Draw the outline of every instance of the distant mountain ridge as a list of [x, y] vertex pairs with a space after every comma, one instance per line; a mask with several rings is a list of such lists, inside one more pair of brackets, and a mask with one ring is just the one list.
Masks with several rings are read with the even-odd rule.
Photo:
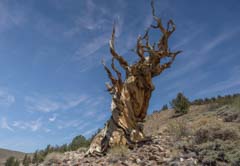
[[3, 165], [5, 163], [6, 159], [12, 156], [13, 156], [18, 159], [20, 159], [20, 160], [24, 158], [25, 153], [23, 152], [15, 151], [6, 149], [0, 148], [0, 165]]

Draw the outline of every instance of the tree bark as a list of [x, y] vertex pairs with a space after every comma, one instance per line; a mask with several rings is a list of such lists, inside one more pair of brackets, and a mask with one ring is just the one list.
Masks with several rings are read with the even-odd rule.
[[[114, 47], [115, 25], [113, 28], [112, 36], [110, 42], [110, 51], [112, 55], [112, 63], [111, 65], [112, 69], [116, 74], [117, 78], [114, 77], [110, 69], [103, 63], [105, 69], [111, 82], [111, 86], [108, 82], [107, 89], [112, 96], [111, 111], [112, 115], [104, 127], [93, 139], [87, 154], [101, 154], [107, 151], [107, 148], [122, 145], [129, 146], [145, 140], [145, 137], [143, 131], [143, 123], [146, 116], [149, 103], [154, 86], [152, 82], [152, 78], [159, 75], [163, 71], [171, 66], [177, 55], [181, 51], [174, 52], [170, 52], [168, 45], [168, 39], [175, 30], [175, 25], [171, 19], [167, 24], [167, 29], [164, 28], [159, 18], [155, 16], [154, 4], [152, 0], [152, 11], [153, 17], [157, 24], [158, 25], [152, 25], [147, 30], [143, 37], [139, 36], [137, 40], [136, 53], [140, 60], [134, 64], [129, 65], [125, 59], [116, 52]], [[151, 28], [160, 30], [162, 34], [157, 44], [150, 44], [148, 32]], [[114, 64], [114, 60], [117, 60], [126, 73], [126, 77], [124, 81], [122, 81], [122, 75], [116, 68]], [[161, 59], [165, 59], [165, 63], [161, 63]]]

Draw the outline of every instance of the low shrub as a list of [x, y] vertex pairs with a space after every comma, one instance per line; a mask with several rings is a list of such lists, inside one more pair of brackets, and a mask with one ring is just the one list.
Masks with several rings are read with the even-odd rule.
[[240, 97], [236, 98], [235, 98], [231, 104], [223, 106], [218, 109], [218, 116], [222, 117], [224, 122], [240, 122]]
[[236, 110], [240, 112], [240, 97], [236, 97], [233, 102], [232, 105]]
[[208, 126], [210, 127], [204, 127], [197, 130], [194, 135], [195, 137], [195, 142], [198, 144], [204, 143], [210, 141], [214, 141], [215, 139], [226, 140], [235, 140], [239, 138], [238, 131], [236, 129], [228, 127], [218, 126], [213, 126], [215, 127]]
[[19, 166], [20, 164], [19, 160], [12, 156], [8, 158], [5, 163], [5, 166]]
[[182, 137], [190, 135], [191, 131], [189, 129], [185, 120], [175, 119], [177, 120], [174, 120], [167, 125], [167, 130], [171, 136], [172, 135], [175, 139], [180, 139]]
[[231, 165], [236, 166], [240, 164], [240, 150], [239, 152], [240, 146], [240, 141], [238, 140], [233, 140], [235, 141], [229, 140], [225, 141], [217, 139], [216, 140], [203, 143], [196, 146], [194, 146], [196, 151], [198, 152], [198, 157], [202, 164], [205, 165], [218, 165], [218, 163], [222, 163], [220, 164], [226, 163], [223, 165]]

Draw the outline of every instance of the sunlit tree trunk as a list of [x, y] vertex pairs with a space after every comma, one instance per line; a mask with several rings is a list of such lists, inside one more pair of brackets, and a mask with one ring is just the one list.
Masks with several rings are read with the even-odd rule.
[[[162, 20], [155, 16], [154, 6], [152, 1], [152, 13], [154, 21], [156, 21], [156, 25], [151, 25], [147, 30], [143, 37], [141, 36], [138, 37], [135, 51], [139, 59], [135, 64], [129, 65], [125, 59], [115, 51], [114, 43], [115, 31], [115, 25], [113, 28], [112, 36], [110, 42], [110, 50], [112, 57], [111, 70], [103, 63], [105, 69], [111, 82], [111, 83], [106, 84], [109, 92], [112, 96], [111, 111], [112, 114], [105, 126], [93, 139], [87, 154], [101, 154], [107, 151], [108, 148], [119, 145], [125, 145], [127, 146], [138, 143], [144, 140], [145, 138], [143, 131], [143, 122], [147, 114], [149, 103], [154, 86], [152, 82], [152, 78], [161, 74], [165, 69], [169, 68], [180, 51], [171, 52], [168, 46], [168, 39], [175, 30], [175, 25], [172, 20], [169, 20], [167, 24], [167, 28], [163, 27], [161, 21]], [[149, 29], [158, 29], [162, 34], [158, 42], [152, 44], [149, 40]], [[121, 72], [114, 66], [114, 61], [117, 61], [126, 73], [126, 77], [123, 81]], [[116, 73], [116, 78], [112, 73], [112, 71]]]

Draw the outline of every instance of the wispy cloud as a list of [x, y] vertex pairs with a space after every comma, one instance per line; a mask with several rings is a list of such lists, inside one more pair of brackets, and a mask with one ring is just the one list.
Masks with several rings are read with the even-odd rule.
[[[95, 2], [91, 0], [87, 0], [85, 4], [85, 6], [83, 14], [79, 15], [74, 21], [74, 26], [66, 31], [65, 30], [64, 35], [68, 37], [72, 37], [78, 34], [86, 32], [86, 30], [91, 33], [92, 32], [102, 32], [106, 33], [110, 29], [114, 19], [118, 22], [119, 26], [119, 32], [121, 32], [121, 26], [123, 22], [122, 17], [123, 19], [122, 14], [117, 11], [114, 12], [100, 4], [96, 4], [96, 0]], [[118, 37], [118, 32], [117, 35]]]
[[240, 69], [239, 67], [235, 67], [232, 71], [231, 69], [231, 74], [228, 78], [224, 78], [224, 80], [220, 80], [220, 81], [216, 83], [211, 85], [204, 90], [203, 90], [199, 92], [198, 91], [198, 95], [204, 95], [213, 93], [218, 92], [222, 92], [235, 87], [240, 87], [240, 76], [239, 78], [240, 73]]
[[54, 122], [56, 120], [57, 116], [57, 114], [53, 114], [53, 116], [48, 119], [50, 123], [51, 122]]
[[86, 95], [82, 95], [77, 97], [72, 97], [66, 98], [68, 97], [62, 98], [53, 98], [42, 96], [29, 96], [25, 97], [26, 106], [28, 110], [33, 111], [46, 112], [51, 112], [59, 110], [67, 110], [73, 108], [77, 106], [81, 103], [87, 100], [87, 96]]
[[11, 128], [7, 121], [6, 117], [3, 117], [1, 120], [1, 127], [2, 129], [6, 129], [10, 131], [14, 131], [13, 128]]
[[2, 105], [9, 106], [15, 102], [15, 96], [11, 94], [7, 91], [3, 89], [1, 89], [0, 92], [0, 105]]
[[30, 122], [22, 121], [14, 121], [12, 125], [13, 126], [20, 129], [25, 130], [30, 129], [32, 131], [37, 131], [42, 127], [42, 123], [41, 118], [36, 119], [38, 120], [28, 121]]
[[94, 121], [98, 121], [102, 120], [108, 116], [107, 112], [106, 111], [104, 115], [103, 113], [103, 109], [102, 111], [103, 107], [105, 110], [106, 102], [107, 100], [103, 97], [99, 97], [95, 96], [95, 97], [90, 98], [85, 102], [87, 103], [85, 103], [88, 108], [87, 109], [91, 111], [82, 112], [84, 113], [82, 115], [86, 118], [94, 118], [93, 122]]
[[[105, 109], [106, 102], [104, 97], [100, 97], [94, 96], [95, 97], [90, 97], [85, 101], [84, 102], [76, 113], [79, 117], [76, 119], [75, 117], [70, 119], [62, 114], [59, 114], [58, 118], [54, 121], [54, 124], [58, 130], [66, 130], [73, 129], [73, 128], [81, 133], [85, 132], [89, 130], [89, 128], [92, 128], [97, 123], [104, 120], [109, 116], [109, 112], [106, 110]], [[54, 119], [55, 117], [53, 116], [52, 118]], [[80, 113], [80, 117], [79, 115]]]
[[[188, 61], [188, 63], [182, 64], [182, 65], [179, 69], [174, 72], [173, 72], [166, 76], [166, 79], [172, 79], [185, 73], [193, 70], [199, 67], [208, 62], [209, 62], [209, 59], [213, 57], [211, 56], [210, 55], [211, 51], [213, 51], [216, 47], [221, 45], [223, 44], [234, 36], [240, 33], [240, 27], [238, 27], [229, 32], [228, 31], [224, 31], [210, 40], [207, 40], [202, 47], [198, 48], [197, 48], [193, 51], [189, 51], [187, 55], [188, 59], [185, 60], [185, 62]], [[195, 40], [195, 38], [190, 39], [193, 40]], [[184, 53], [185, 52], [181, 53], [184, 54]]]
[[206, 44], [201, 51], [200, 54], [204, 54], [208, 53], [215, 48], [223, 43], [227, 41], [233, 37], [237, 34], [240, 33], [240, 27], [236, 27], [236, 28], [231, 29], [231, 31], [225, 31], [221, 33], [221, 34], [217, 36], [212, 40], [211, 40], [208, 42]]
[[1, 32], [7, 29], [12, 27], [13, 26], [18, 26], [23, 24], [26, 20], [26, 16], [23, 9], [19, 6], [15, 7], [11, 6], [10, 4], [5, 1], [0, 1], [0, 32]]
[[[88, 0], [85, 4], [84, 12], [77, 17], [75, 19], [72, 27], [68, 29], [63, 33], [67, 38], [72, 37], [80, 37], [85, 39], [79, 41], [79, 47], [71, 54], [69, 58], [71, 63], [78, 63], [79, 69], [80, 72], [84, 72], [87, 70], [100, 64], [101, 60], [103, 57], [107, 59], [106, 53], [101, 53], [101, 49], [108, 45], [109, 40], [111, 36], [112, 26], [114, 21], [116, 21], [116, 37], [119, 37], [122, 33], [124, 21], [124, 11], [113, 11], [100, 3], [96, 3], [97, 1]], [[126, 2], [115, 2], [122, 5]], [[85, 38], [86, 34], [89, 34], [90, 37]], [[64, 67], [62, 64], [60, 68]]]
[[182, 46], [185, 46], [193, 41], [197, 37], [204, 32], [205, 28], [201, 27], [203, 28], [198, 28], [198, 29], [193, 31], [192, 33], [192, 31], [188, 32], [188, 35], [183, 37], [181, 35], [181, 40], [177, 43], [174, 45], [173, 46], [174, 51], [176, 49], [181, 49]]
[[[90, 68], [96, 65], [96, 63], [99, 63], [100, 65], [100, 56], [94, 55], [92, 55], [108, 43], [109, 39], [109, 33], [105, 33], [107, 34], [104, 34], [92, 39], [92, 40], [87, 43], [85, 43], [80, 47], [75, 52], [72, 60], [81, 64], [78, 65], [81, 67], [81, 72], [85, 71]], [[97, 58], [98, 60], [95, 59]]]
[[95, 127], [91, 129], [86, 130], [83, 134], [82, 132], [82, 134], [87, 137], [95, 133], [99, 127]]
[[59, 129], [63, 129], [71, 127], [72, 128], [80, 127], [81, 126], [82, 127], [86, 125], [87, 124], [89, 123], [87, 123], [82, 121], [78, 119], [79, 120], [72, 120], [68, 121], [64, 120], [66, 121], [59, 120], [58, 123], [57, 128]]

